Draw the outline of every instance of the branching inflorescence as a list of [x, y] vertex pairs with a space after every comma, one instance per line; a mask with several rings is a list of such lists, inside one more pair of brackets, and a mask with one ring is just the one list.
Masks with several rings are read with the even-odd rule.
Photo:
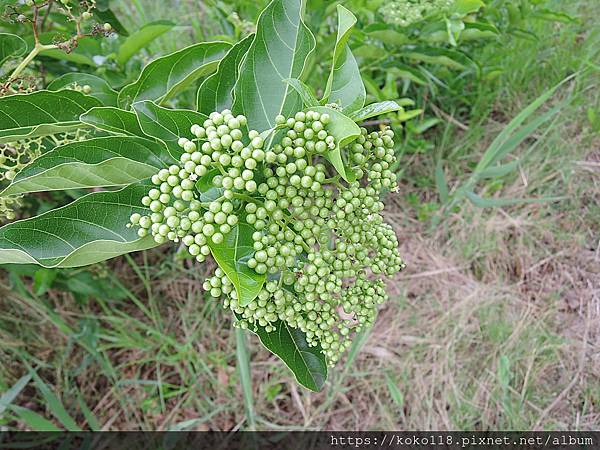
[[[43, 137], [30, 138], [8, 143], [0, 144], [0, 185], [14, 180], [17, 174], [45, 152], [49, 143], [53, 147], [58, 147], [73, 142], [85, 140], [89, 135], [89, 131], [82, 128], [67, 132], [50, 135]], [[0, 197], [0, 224], [4, 219], [13, 220], [17, 217], [16, 211], [21, 207], [21, 197], [18, 195]]]
[[384, 4], [379, 11], [382, 16], [387, 23], [403, 26], [408, 26], [414, 23], [419, 22], [431, 15], [435, 13], [447, 10], [453, 4], [453, 0], [393, 0]]
[[[132, 215], [130, 224], [138, 226], [141, 238], [151, 233], [156, 242], [181, 241], [200, 263], [211, 253], [211, 245], [221, 244], [228, 233], [242, 222], [252, 226], [253, 255], [244, 262], [258, 274], [266, 274], [267, 280], [256, 298], [242, 307], [232, 282], [220, 267], [204, 284], [204, 288], [236, 314], [239, 327], [254, 329], [257, 325], [273, 332], [273, 323], [280, 320], [304, 332], [310, 346], [321, 346], [329, 364], [333, 365], [349, 345], [352, 332], [372, 324], [376, 315], [376, 306], [387, 299], [382, 276], [391, 276], [405, 266], [397, 251], [398, 241], [391, 227], [384, 222], [381, 213], [384, 207], [379, 198], [383, 190], [396, 188], [396, 178], [389, 166], [394, 162], [393, 133], [390, 129], [369, 133], [363, 128], [360, 135], [347, 149], [357, 180], [346, 184], [336, 176], [328, 178], [325, 155], [336, 146], [335, 138], [327, 131], [332, 119], [329, 114], [315, 111], [299, 112], [290, 118], [276, 117], [275, 144], [267, 146], [263, 137], [253, 130], [245, 133], [246, 117], [226, 111], [212, 113], [202, 126], [193, 124], [191, 131], [195, 139], [180, 138], [179, 144], [184, 150], [179, 163], [161, 170], [151, 178], [154, 186], [141, 202], [153, 212], [148, 216]], [[207, 181], [209, 190], [200, 195], [197, 185]]]

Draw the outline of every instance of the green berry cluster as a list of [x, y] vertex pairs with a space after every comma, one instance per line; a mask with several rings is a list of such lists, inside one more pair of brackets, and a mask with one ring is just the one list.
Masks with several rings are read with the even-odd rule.
[[[79, 129], [74, 131], [30, 139], [21, 140], [4, 144], [0, 144], [0, 188], [14, 180], [18, 173], [40, 156], [48, 149], [87, 139], [90, 133], [89, 130]], [[0, 219], [14, 220], [17, 217], [15, 211], [21, 207], [22, 205], [20, 196], [11, 196], [9, 197], [0, 197]]]
[[92, 93], [93, 91], [92, 87], [90, 85], [84, 84], [86, 85], [81, 85], [76, 82], [74, 82], [64, 88], [77, 91], [88, 95]]
[[0, 144], [0, 182], [5, 180], [12, 181], [16, 176], [16, 174], [31, 162], [40, 156], [44, 147], [41, 138], [37, 138], [4, 144]]
[[[0, 186], [12, 181], [21, 170], [35, 159], [41, 155], [43, 149], [42, 138], [37, 138], [4, 144], [0, 144]], [[14, 220], [16, 217], [16, 212], [21, 206], [21, 196], [11, 196], [9, 197], [0, 197], [0, 222], [4, 220]]]
[[14, 220], [16, 217], [16, 212], [22, 205], [22, 196], [10, 196], [8, 197], [0, 197], [0, 224], [5, 220]]
[[390, 2], [386, 2], [378, 11], [387, 23], [393, 24], [405, 27], [421, 21], [433, 14], [437, 12], [441, 12], [445, 11], [452, 6], [454, 0], [395, 0]]
[[196, 139], [181, 138], [178, 143], [183, 150], [180, 163], [161, 170], [151, 178], [154, 186], [141, 201], [151, 212], [147, 215], [133, 214], [130, 225], [139, 226], [138, 233], [141, 237], [151, 234], [156, 242], [181, 241], [198, 261], [204, 261], [212, 246], [220, 244], [239, 222], [253, 226], [252, 251], [244, 263], [258, 274], [266, 276], [266, 282], [256, 298], [246, 305], [241, 306], [234, 284], [220, 267], [205, 281], [204, 287], [214, 298], [222, 298], [224, 306], [235, 313], [240, 327], [254, 329], [261, 326], [268, 332], [274, 331], [277, 322], [281, 321], [304, 332], [310, 346], [320, 346], [329, 364], [333, 365], [350, 345], [352, 334], [374, 322], [377, 306], [387, 299], [382, 277], [392, 276], [405, 266], [398, 253], [398, 241], [391, 227], [383, 221], [381, 195], [383, 191], [397, 188], [396, 177], [390, 168], [395, 160], [393, 134], [390, 128], [370, 133], [361, 128], [361, 135], [344, 150], [357, 181], [346, 183], [332, 173], [325, 157], [336, 145], [336, 138], [329, 132], [332, 119], [329, 114], [311, 110], [297, 113], [291, 117], [277, 116], [274, 133], [265, 138], [254, 130], [246, 131], [247, 118], [226, 111], [212, 113], [202, 125], [193, 125], [190, 130]]

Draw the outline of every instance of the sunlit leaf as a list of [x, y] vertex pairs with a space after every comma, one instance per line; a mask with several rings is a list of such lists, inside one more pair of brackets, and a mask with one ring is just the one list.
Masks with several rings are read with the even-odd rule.
[[329, 160], [344, 180], [351, 182], [355, 180], [356, 176], [345, 160], [345, 155], [342, 154], [342, 149], [361, 135], [360, 129], [354, 121], [339, 111], [328, 107], [316, 107], [311, 109], [322, 114], [327, 113], [332, 118], [327, 128], [329, 134], [334, 136], [335, 140], [335, 148], [327, 151], [324, 156]]
[[76, 91], [65, 90], [60, 92], [40, 91], [28, 94], [19, 94], [0, 98], [0, 143], [10, 142], [21, 139], [28, 138], [73, 130], [81, 127], [79, 116], [91, 108], [102, 105], [99, 100]]
[[268, 333], [262, 327], [258, 326], [255, 332], [264, 346], [279, 357], [288, 367], [293, 373], [297, 381], [309, 390], [317, 392], [322, 390], [327, 379], [327, 367], [324, 355], [320, 346], [314, 347], [310, 347], [307, 342], [305, 334], [299, 329], [291, 328], [286, 322], [278, 321], [272, 324], [276, 330]]
[[145, 47], [158, 37], [171, 30], [175, 25], [173, 22], [165, 20], [158, 20], [144, 25], [138, 30], [134, 32], [120, 45], [116, 59], [119, 64], [122, 65], [126, 64], [132, 56], [136, 54], [139, 50]]
[[112, 133], [138, 136], [143, 137], [145, 136], [134, 113], [113, 107], [96, 107], [81, 115], [80, 120], [84, 123], [90, 125], [94, 128]]
[[347, 113], [351, 113], [363, 107], [366, 96], [365, 87], [363, 83], [358, 65], [349, 47], [348, 42], [352, 29], [356, 21], [356, 17], [347, 9], [339, 4], [337, 8], [338, 16], [338, 28], [336, 42], [334, 49], [332, 68], [327, 83], [323, 98], [329, 103], [336, 103], [341, 106], [343, 112]]
[[108, 82], [101, 78], [91, 74], [83, 73], [68, 73], [55, 79], [48, 85], [47, 89], [51, 91], [57, 91], [62, 89], [89, 86], [91, 90], [88, 95], [96, 98], [101, 101], [104, 106], [116, 106], [118, 93], [112, 89]]
[[238, 77], [240, 64], [252, 42], [254, 35], [250, 35], [233, 46], [221, 60], [215, 73], [206, 78], [200, 86], [197, 98], [197, 107], [198, 111], [205, 114], [209, 114], [214, 111], [221, 111], [225, 109], [231, 109], [233, 102], [233, 89]]
[[0, 33], [0, 67], [8, 60], [13, 58], [17, 58], [25, 54], [27, 48], [27, 44], [23, 39], [16, 35], [8, 33]]
[[366, 106], [355, 112], [350, 115], [349, 117], [356, 122], [360, 122], [372, 117], [385, 114], [391, 112], [398, 111], [400, 107], [397, 102], [391, 101], [386, 101], [382, 102], [374, 103], [373, 104]]
[[275, 117], [280, 114], [287, 115], [302, 109], [302, 100], [295, 90], [283, 80], [293, 78], [302, 79], [308, 58], [314, 50], [315, 38], [303, 22], [304, 4], [302, 0], [272, 0], [259, 16], [255, 37], [240, 67], [240, 74], [234, 90], [234, 112], [246, 114], [248, 121], [248, 127], [260, 132], [274, 127]]
[[124, 87], [120, 92], [118, 100], [120, 106], [127, 107], [135, 102], [145, 100], [153, 100], [160, 104], [183, 90], [199, 78], [213, 71], [221, 59], [231, 46], [224, 42], [206, 42], [193, 45], [154, 60], [145, 66], [137, 81]]
[[266, 279], [266, 275], [259, 275], [255, 270], [248, 267], [247, 262], [254, 253], [252, 234], [255, 231], [253, 227], [245, 223], [239, 223], [234, 226], [230, 232], [226, 234], [223, 242], [217, 245], [209, 239], [208, 245], [215, 260], [219, 266], [225, 273], [234, 285], [238, 296], [238, 301], [241, 306], [246, 306], [258, 295]]
[[33, 218], [10, 223], [0, 228], [0, 264], [13, 263], [22, 264], [33, 263], [48, 267], [77, 267], [100, 262], [127, 253], [151, 248], [157, 245], [151, 237], [139, 238], [135, 229], [125, 227], [132, 213], [149, 214], [149, 210], [141, 205], [141, 200], [148, 190], [148, 186], [141, 184], [135, 184], [115, 192], [95, 192], [82, 197], [70, 204], [50, 211]]
[[38, 158], [24, 168], [0, 195], [11, 195], [32, 192], [85, 188], [108, 187], [121, 187], [150, 177], [160, 169], [166, 167], [175, 162], [162, 144], [135, 137], [106, 137], [71, 143], [54, 149]]
[[137, 102], [133, 104], [133, 108], [143, 131], [149, 136], [157, 138], [165, 144], [174, 158], [178, 159], [181, 155], [182, 151], [177, 142], [179, 138], [184, 137], [193, 138], [190, 129], [193, 124], [202, 124], [207, 119], [206, 115], [190, 110], [179, 110], [164, 108], [159, 106], [149, 100], [141, 102]]
[[303, 82], [297, 79], [289, 79], [285, 80], [300, 96], [303, 102], [304, 106], [308, 107], [319, 106], [319, 101], [318, 101], [314, 92], [310, 87]]

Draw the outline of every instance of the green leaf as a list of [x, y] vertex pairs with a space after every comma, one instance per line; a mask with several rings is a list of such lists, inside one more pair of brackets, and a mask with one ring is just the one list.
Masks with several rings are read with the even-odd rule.
[[480, 208], [487, 208], [511, 206], [515, 205], [537, 203], [555, 202], [567, 199], [567, 197], [554, 197], [532, 198], [525, 199], [489, 198], [484, 198], [472, 192], [468, 191], [466, 195], [473, 205]]
[[477, 64], [463, 53], [453, 50], [436, 47], [423, 46], [415, 48], [410, 51], [402, 52], [401, 55], [414, 61], [418, 61], [434, 65], [441, 65], [456, 70], [466, 70], [468, 67], [477, 72], [480, 70]]
[[363, 74], [363, 81], [365, 85], [368, 94], [374, 97], [375, 100], [380, 102], [382, 101], [386, 101], [387, 97], [384, 94], [380, 88], [379, 83], [377, 82], [367, 74]]
[[109, 187], [120, 187], [149, 178], [161, 168], [167, 167], [175, 161], [161, 144], [136, 137], [103, 137], [69, 144], [56, 148], [38, 158], [19, 172], [12, 182], [0, 195], [12, 195], [33, 192], [86, 188]]
[[396, 103], [400, 106], [402, 107], [413, 106], [416, 104], [414, 100], [410, 98], [401, 98], [394, 101]]
[[375, 23], [367, 26], [362, 30], [364, 33], [373, 38], [378, 40], [383, 43], [394, 47], [398, 47], [406, 44], [411, 41], [407, 35], [400, 32], [392, 25], [381, 23]]
[[495, 166], [491, 166], [477, 173], [477, 177], [480, 179], [486, 179], [484, 178], [493, 179], [501, 178], [513, 172], [518, 168], [519, 164], [519, 160], [516, 159], [508, 163], [501, 165]]
[[250, 356], [246, 343], [247, 339], [243, 329], [239, 328], [235, 328], [236, 340], [237, 368], [238, 366], [240, 377], [240, 382], [242, 389], [244, 401], [246, 419], [248, 424], [248, 429], [253, 430], [256, 426], [255, 417], [254, 398], [252, 386], [252, 382]]
[[70, 204], [29, 219], [22, 220], [0, 227], [0, 264], [14, 263], [19, 264], [33, 263], [48, 267], [77, 267], [100, 262], [127, 253], [151, 248], [157, 245], [150, 236], [139, 238], [135, 229], [126, 227], [132, 213], [149, 214], [149, 210], [141, 205], [141, 200], [148, 190], [148, 186], [137, 183], [115, 192], [95, 192], [82, 197]]
[[399, 63], [395, 63], [393, 68], [387, 69], [387, 73], [395, 77], [411, 81], [416, 84], [422, 86], [427, 84], [427, 81], [419, 71], [414, 68], [404, 64]]
[[307, 85], [303, 82], [297, 79], [292, 78], [285, 80], [300, 96], [305, 107], [319, 106], [320, 104], [314, 92], [311, 87]]
[[27, 49], [27, 45], [25, 41], [17, 35], [6, 33], [0, 33], [0, 67], [8, 60], [13, 58], [17, 58], [25, 54]]
[[77, 392], [77, 398], [79, 407], [85, 418], [89, 426], [92, 431], [101, 431], [101, 426], [97, 419], [91, 410], [85, 402], [80, 392]]
[[110, 23], [113, 28], [119, 35], [124, 36], [128, 36], [129, 34], [124, 26], [120, 22], [109, 6], [110, 0], [96, 0], [96, 8], [93, 10], [94, 16], [98, 18], [101, 23]]
[[248, 224], [239, 222], [226, 236], [224, 240], [221, 244], [214, 244], [210, 239], [208, 244], [215, 260], [231, 281], [235, 288], [238, 295], [238, 301], [241, 306], [246, 306], [257, 297], [266, 279], [266, 275], [259, 275], [252, 269], [247, 266], [247, 260], [251, 258], [254, 253], [252, 234], [255, 230]]
[[366, 95], [365, 87], [363, 83], [358, 65], [349, 47], [348, 42], [352, 29], [356, 22], [356, 17], [347, 9], [341, 5], [337, 5], [338, 17], [338, 27], [336, 43], [334, 49], [332, 68], [327, 83], [323, 98], [329, 103], [334, 102], [341, 106], [343, 112], [348, 113], [354, 112], [364, 106]]
[[145, 100], [154, 100], [161, 103], [167, 100], [183, 90], [199, 78], [212, 71], [229, 48], [230, 44], [223, 42], [207, 42], [193, 45], [155, 60], [145, 66], [137, 81], [124, 87], [119, 94], [119, 106], [128, 107], [135, 102]]
[[398, 120], [401, 122], [406, 122], [415, 118], [416, 117], [420, 116], [424, 111], [421, 109], [416, 109], [414, 110], [404, 111], [398, 114]]
[[33, 290], [36, 295], [40, 296], [45, 294], [52, 286], [58, 274], [57, 270], [51, 269], [43, 268], [39, 268], [35, 271], [33, 279], [34, 281], [33, 286]]
[[499, 30], [495, 26], [491, 24], [480, 22], [465, 22], [465, 28], [461, 34], [461, 40], [464, 41], [482, 39], [496, 38], [499, 34]]
[[569, 15], [562, 12], [554, 11], [547, 9], [536, 10], [532, 15], [532, 18], [548, 21], [554, 22], [569, 23], [576, 23], [577, 19]]
[[22, 139], [69, 131], [81, 127], [79, 116], [91, 108], [97, 106], [101, 106], [100, 101], [93, 97], [88, 96], [76, 91], [63, 91], [59, 92], [39, 91], [28, 94], [19, 94], [0, 98], [0, 143], [4, 143]]
[[364, 107], [361, 109], [352, 113], [349, 117], [356, 122], [361, 122], [369, 118], [388, 113], [398, 111], [400, 107], [397, 102], [391, 101], [384, 101], [382, 102], [374, 103]]
[[214, 186], [213, 181], [214, 177], [220, 174], [220, 171], [217, 169], [213, 169], [203, 176], [199, 178], [195, 185], [196, 189], [199, 193], [199, 200], [202, 202], [210, 202], [214, 201], [223, 195], [225, 188], [218, 188]]
[[136, 116], [134, 113], [113, 107], [96, 107], [81, 115], [80, 120], [84, 123], [88, 124], [95, 128], [112, 133], [146, 137], [141, 128]]
[[[543, 124], [547, 122], [559, 113], [563, 109], [565, 102], [557, 106], [532, 120], [522, 127], [516, 130], [513, 128], [514, 122], [509, 123], [507, 129], [511, 130], [511, 135], [505, 136], [506, 140], [501, 142], [496, 140], [487, 149], [475, 170], [475, 175], [483, 168], [495, 164], [515, 149]], [[505, 129], [499, 136], [504, 134]], [[483, 163], [487, 164], [484, 167]]]
[[385, 376], [388, 389], [390, 396], [398, 408], [401, 410], [404, 408], [404, 397], [401, 391], [398, 387], [394, 379], [387, 373]]
[[449, 199], [449, 191], [441, 159], [436, 163], [435, 173], [435, 177], [436, 185], [440, 197], [441, 203], [447, 203]]
[[284, 80], [291, 78], [302, 79], [308, 59], [315, 47], [315, 38], [302, 20], [305, 6], [303, 0], [272, 0], [259, 16], [255, 37], [240, 67], [240, 75], [234, 89], [234, 112], [246, 115], [248, 119], [248, 127], [260, 132], [274, 127], [276, 116], [280, 114], [287, 115], [302, 109], [302, 99]]
[[178, 110], [163, 108], [150, 101], [147, 100], [142, 102], [137, 102], [132, 105], [141, 127], [145, 134], [157, 138], [166, 145], [173, 157], [178, 160], [182, 153], [182, 151], [177, 142], [180, 137], [192, 137], [190, 129], [193, 124], [201, 124], [207, 119], [206, 115], [190, 110]]
[[3, 393], [0, 397], [0, 418], [6, 410], [26, 386], [31, 379], [31, 374], [27, 374], [22, 377], [9, 389]]
[[485, 7], [485, 3], [481, 0], [455, 0], [453, 5], [451, 11], [460, 15], [467, 15], [478, 12], [482, 7]]
[[457, 43], [460, 38], [462, 32], [465, 28], [465, 24], [462, 19], [458, 18], [446, 18], [445, 20], [448, 39], [448, 43], [456, 48]]
[[522, 127], [520, 126], [539, 109], [545, 102], [549, 100], [560, 87], [578, 74], [573, 74], [545, 92], [519, 113], [503, 130], [494, 140], [487, 149], [474, 171], [476, 173], [480, 172], [497, 162], [513, 150], [534, 131], [556, 114], [567, 104], [563, 102]]
[[235, 44], [227, 53], [219, 63], [217, 70], [215, 73], [206, 78], [200, 86], [197, 97], [197, 110], [207, 115], [214, 111], [221, 111], [225, 109], [231, 109], [233, 102], [233, 90], [238, 77], [238, 70], [241, 62], [249, 48], [255, 35], [251, 34], [241, 41]]
[[334, 149], [328, 151], [324, 156], [330, 161], [342, 178], [348, 182], [354, 181], [356, 177], [352, 169], [348, 167], [343, 158], [341, 149], [350, 143], [360, 136], [361, 132], [359, 128], [354, 121], [339, 111], [328, 107], [316, 107], [311, 110], [329, 114], [331, 120], [327, 127], [328, 133], [334, 136], [336, 145]]
[[380, 62], [377, 60], [382, 60], [390, 56], [388, 50], [381, 46], [374, 43], [367, 43], [354, 48], [353, 55], [358, 58], [364, 61], [375, 62]]
[[123, 65], [127, 63], [133, 55], [134, 55], [141, 49], [145, 47], [156, 38], [171, 30], [176, 25], [172, 22], [167, 20], [159, 20], [144, 24], [141, 28], [130, 35], [121, 45], [118, 50], [116, 60], [118, 64]]
[[116, 106], [118, 93], [112, 89], [108, 82], [101, 78], [94, 75], [83, 73], [68, 73], [55, 79], [48, 85], [47, 89], [51, 91], [56, 91], [77, 86], [82, 87], [87, 85], [91, 87], [91, 91], [88, 95], [96, 98], [101, 101], [104, 106]]
[[416, 123], [411, 124], [410, 132], [414, 134], [422, 134], [431, 128], [437, 125], [443, 121], [436, 117], [432, 117], [423, 120]]
[[320, 346], [314, 347], [309, 347], [305, 335], [301, 330], [292, 328], [285, 322], [278, 321], [272, 324], [276, 328], [274, 332], [267, 333], [262, 327], [258, 326], [255, 332], [258, 336], [264, 346], [280, 358], [290, 369], [298, 382], [309, 390], [317, 392], [322, 390], [327, 378], [327, 367], [324, 355]]
[[54, 424], [37, 413], [29, 409], [14, 405], [10, 407], [13, 412], [30, 428], [34, 431], [63, 431]]

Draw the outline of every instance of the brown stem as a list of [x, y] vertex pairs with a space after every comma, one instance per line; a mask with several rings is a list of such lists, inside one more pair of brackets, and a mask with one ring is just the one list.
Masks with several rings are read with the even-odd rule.
[[50, 14], [52, 8], [53, 2], [53, 0], [49, 0], [47, 3], [47, 8], [41, 23], [40, 28], [42, 30], [44, 30], [45, 26]]
[[39, 46], [38, 25], [39, 11], [39, 7], [35, 6], [34, 5], [33, 10], [32, 27], [34, 39], [35, 46]]

